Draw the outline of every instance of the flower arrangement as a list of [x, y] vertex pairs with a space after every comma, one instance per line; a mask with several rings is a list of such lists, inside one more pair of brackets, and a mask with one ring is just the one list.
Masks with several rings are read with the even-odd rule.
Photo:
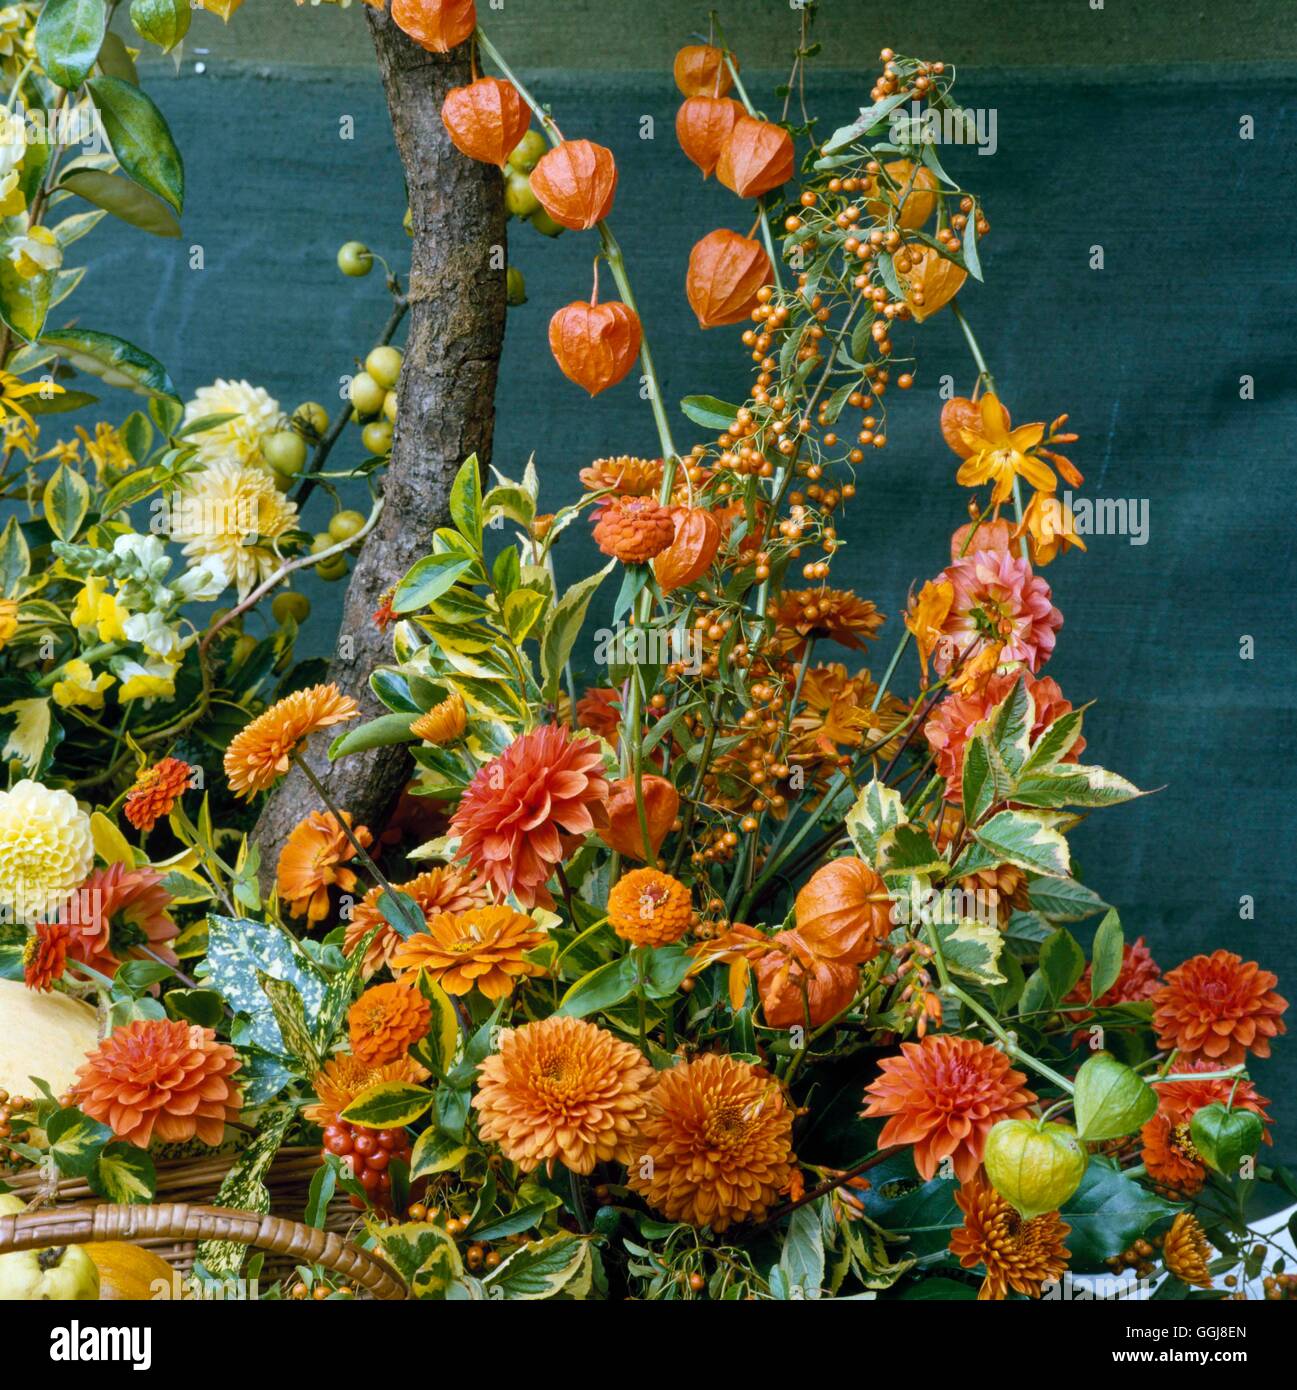
[[[198, 628], [185, 607], [235, 591], [234, 617], [335, 547], [308, 545], [284, 480], [335, 437], [308, 405], [288, 418], [257, 388], [220, 380], [183, 407], [164, 391], [121, 427], [40, 456], [30, 420], [12, 434], [31, 465], [58, 460], [41, 494], [49, 563], [11, 520], [0, 542], [13, 699], [7, 756], [26, 774], [0, 793], [0, 893], [17, 921], [0, 940], [0, 976], [41, 998], [93, 1002], [99, 1034], [74, 1067], [0, 1096], [0, 1143], [12, 1167], [48, 1160], [114, 1202], [153, 1198], [157, 1157], [185, 1144], [234, 1154], [217, 1204], [264, 1211], [268, 1170], [289, 1138], [320, 1149], [303, 1216], [320, 1226], [335, 1199], [350, 1199], [355, 1233], [422, 1299], [1056, 1298], [1070, 1277], [1157, 1281], [1162, 1298], [1229, 1292], [1266, 1269], [1274, 1297], [1289, 1289], [1247, 1207], [1260, 1183], [1297, 1195], [1293, 1175], [1264, 1161], [1270, 1116], [1247, 1071], [1286, 1030], [1275, 975], [1223, 948], [1165, 969], [1073, 867], [1067, 835], [1084, 815], [1145, 794], [1124, 777], [1083, 760], [1085, 713], [1045, 671], [1064, 624], [1047, 568], [1083, 543], [1056, 491], [1082, 485], [1066, 417], [1016, 426], [960, 300], [981, 276], [987, 212], [922, 138], [918, 110], [957, 115], [950, 66], [885, 51], [860, 118], [827, 136], [794, 108], [810, 56], [807, 10], [778, 120], [756, 107], [720, 28], [676, 55], [681, 148], [735, 195], [751, 230], [704, 229], [680, 280], [701, 327], [730, 329], [753, 368], [747, 399], [684, 398], [697, 443], [679, 447], [613, 228], [619, 172], [610, 150], [565, 133], [479, 26], [471, 0], [392, 0], [391, 20], [438, 53], [467, 41], [497, 71], [451, 93], [442, 115], [456, 149], [503, 170], [516, 212], [548, 232], [588, 233], [617, 294], [556, 307], [548, 341], [562, 372], [592, 395], [642, 373], [661, 456], [595, 459], [580, 470], [580, 500], [544, 514], [538, 470], [486, 479], [471, 456], [454, 477], [448, 520], [375, 617], [391, 633], [392, 661], [365, 675], [389, 712], [361, 723], [354, 695], [291, 666], [291, 630], [216, 661], [231, 613]], [[889, 442], [888, 395], [914, 386], [921, 324], [942, 311], [957, 320], [971, 353], [966, 395], [945, 399], [940, 424], [969, 512], [899, 618], [831, 581], [863, 467]], [[437, 833], [402, 857], [379, 825], [360, 825], [303, 756], [313, 738], [335, 759], [402, 744]], [[246, 837], [211, 821], [215, 795], [237, 816], [296, 766], [320, 797], [287, 841], [265, 894]], [[127, 511], [176, 480], [197, 504], [251, 508], [252, 536], [181, 524], [182, 566]], [[586, 525], [607, 564], [561, 591], [553, 558], [565, 534]], [[401, 361], [373, 355], [351, 390], [360, 417], [380, 417]], [[223, 750], [220, 792], [194, 786], [190, 730]], [[238, 1274], [240, 1250], [209, 1241], [197, 1268], [214, 1281]], [[338, 1289], [319, 1268], [299, 1272], [288, 1296]], [[75, 773], [120, 721], [106, 773]], [[601, 592], [614, 624], [592, 639], [589, 617]], [[604, 674], [587, 688], [575, 676], [591, 649]]]

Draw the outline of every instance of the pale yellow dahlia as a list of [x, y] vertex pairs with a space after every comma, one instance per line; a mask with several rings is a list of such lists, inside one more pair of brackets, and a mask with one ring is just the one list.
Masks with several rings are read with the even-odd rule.
[[194, 399], [186, 404], [182, 425], [211, 416], [229, 414], [232, 418], [187, 437], [198, 449], [200, 459], [207, 464], [229, 459], [245, 463], [260, 459], [262, 437], [283, 427], [284, 417], [278, 403], [262, 387], [255, 387], [245, 380], [233, 381], [218, 378], [212, 385], [198, 388]]
[[46, 918], [63, 909], [74, 891], [93, 869], [94, 851], [89, 820], [68, 792], [49, 789], [30, 779], [23, 779], [8, 791], [0, 791], [0, 905], [20, 921]]

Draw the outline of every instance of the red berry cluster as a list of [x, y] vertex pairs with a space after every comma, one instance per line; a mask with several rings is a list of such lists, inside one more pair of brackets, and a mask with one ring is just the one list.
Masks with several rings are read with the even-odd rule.
[[[354, 1177], [366, 1191], [373, 1206], [379, 1210], [391, 1210], [391, 1180], [388, 1168], [392, 1160], [402, 1160], [408, 1165], [411, 1158], [411, 1145], [406, 1130], [375, 1130], [354, 1125], [341, 1119], [336, 1119], [324, 1129], [324, 1151], [345, 1158]], [[352, 1205], [360, 1209], [364, 1204], [357, 1196], [351, 1196]]]

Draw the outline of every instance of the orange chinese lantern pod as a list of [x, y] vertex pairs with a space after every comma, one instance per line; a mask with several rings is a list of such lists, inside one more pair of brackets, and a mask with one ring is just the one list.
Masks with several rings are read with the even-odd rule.
[[[920, 323], [947, 305], [958, 293], [967, 279], [966, 270], [940, 254], [933, 247], [926, 247], [917, 262], [907, 274], [908, 288], [906, 297], [915, 320]], [[921, 297], [921, 303], [916, 298], [916, 294]]]
[[715, 170], [722, 146], [731, 133], [735, 125], [745, 114], [742, 105], [736, 101], [726, 97], [695, 96], [689, 98], [681, 104], [676, 116], [676, 130], [678, 141], [684, 153], [703, 173], [704, 178], [709, 177]]
[[868, 864], [858, 858], [844, 857], [833, 861], [818, 870], [797, 895], [795, 902], [796, 929], [799, 936], [821, 958], [859, 964], [872, 958], [892, 929], [891, 898], [883, 881]]
[[756, 963], [757, 985], [766, 1022], [772, 1028], [785, 1029], [797, 1026], [819, 1027], [846, 1009], [854, 998], [860, 983], [860, 975], [857, 966], [819, 957], [793, 930], [777, 933], [773, 940], [781, 949], [766, 953]]
[[554, 358], [565, 375], [593, 396], [623, 379], [633, 366], [640, 348], [641, 328], [637, 315], [619, 300], [602, 304], [576, 301], [558, 310], [552, 317], [549, 328], [549, 341]]
[[483, 77], [465, 86], [451, 89], [444, 102], [441, 115], [453, 144], [465, 155], [480, 162], [503, 166], [526, 132], [530, 123], [530, 111], [512, 83], [495, 77]]
[[[712, 45], [690, 45], [679, 50], [673, 63], [673, 75], [678, 88], [685, 97], [701, 96], [722, 97], [728, 93], [734, 83], [722, 50]], [[735, 58], [735, 68], [739, 66]]]
[[394, 23], [420, 46], [431, 51], [444, 53], [464, 42], [473, 34], [477, 23], [475, 0], [391, 0], [391, 16]]
[[694, 583], [706, 573], [715, 558], [721, 539], [721, 527], [716, 517], [705, 508], [677, 508], [674, 517], [674, 537], [669, 546], [655, 557], [653, 562], [655, 577], [663, 593]]
[[612, 152], [605, 147], [586, 140], [565, 141], [542, 156], [530, 176], [531, 188], [547, 213], [555, 221], [572, 230], [587, 230], [611, 213], [617, 181], [617, 169]]
[[722, 145], [715, 172], [719, 181], [742, 198], [757, 197], [787, 182], [794, 173], [794, 147], [790, 134], [780, 126], [744, 115], [737, 121], [731, 133]]
[[702, 329], [736, 323], [747, 318], [757, 303], [758, 291], [773, 280], [769, 256], [759, 243], [727, 229], [716, 229], [697, 242], [691, 251], [686, 280], [686, 295]]
[[[599, 832], [600, 838], [614, 851], [626, 858], [644, 862], [650, 857], [644, 853], [644, 836], [640, 825], [633, 778], [624, 778], [611, 783], [611, 791], [608, 803], [610, 827]], [[650, 774], [642, 776], [641, 783], [652, 858], [656, 857], [679, 811], [679, 794], [667, 778]]]
[[893, 218], [899, 227], [912, 230], [923, 226], [931, 216], [937, 201], [938, 180], [925, 165], [916, 165], [907, 158], [884, 164], [884, 169], [895, 188], [875, 178], [866, 181], [866, 189], [870, 197], [865, 210], [878, 222]]

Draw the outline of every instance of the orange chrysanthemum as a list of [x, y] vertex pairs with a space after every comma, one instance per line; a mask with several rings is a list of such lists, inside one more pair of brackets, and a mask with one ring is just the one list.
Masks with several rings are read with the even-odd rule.
[[630, 456], [598, 458], [579, 472], [579, 480], [588, 492], [610, 491], [623, 496], [647, 496], [656, 497], [660, 489], [664, 472], [663, 459], [646, 459]]
[[659, 505], [655, 499], [640, 497], [614, 497], [600, 512], [593, 534], [597, 545], [603, 553], [616, 558], [625, 564], [646, 563], [671, 545], [674, 535], [674, 519], [670, 509]]
[[879, 1137], [879, 1147], [913, 1144], [915, 1168], [925, 1180], [933, 1177], [941, 1160], [950, 1157], [960, 1182], [968, 1182], [979, 1168], [987, 1134], [997, 1121], [1025, 1117], [1036, 1095], [1024, 1087], [1025, 1075], [1013, 1069], [1003, 1051], [977, 1040], [942, 1034], [928, 1036], [920, 1043], [902, 1043], [901, 1054], [881, 1061], [881, 1074], [864, 1091], [870, 1102], [863, 1114], [866, 1118], [890, 1116]]
[[578, 726], [612, 742], [616, 741], [621, 721], [620, 692], [613, 688], [588, 687], [582, 697], [577, 701], [575, 709]]
[[1213, 1250], [1198, 1219], [1191, 1212], [1180, 1212], [1175, 1217], [1165, 1238], [1162, 1251], [1164, 1264], [1170, 1273], [1187, 1285], [1205, 1288], [1212, 1288], [1213, 1281], [1208, 1267], [1213, 1254]]
[[184, 761], [166, 756], [153, 766], [141, 770], [126, 797], [123, 808], [126, 819], [136, 828], [146, 833], [152, 830], [158, 820], [168, 816], [183, 792], [189, 788], [194, 769]]
[[648, 1112], [634, 1142], [627, 1183], [655, 1209], [674, 1221], [682, 1221], [720, 1233], [736, 1222], [762, 1219], [795, 1173], [792, 1146], [793, 1114], [775, 1080], [751, 1065], [722, 1054], [708, 1053], [661, 1073], [648, 1098]]
[[407, 982], [394, 982], [371, 987], [363, 992], [349, 1010], [348, 1019], [352, 1051], [361, 1061], [377, 1066], [398, 1060], [416, 1042], [425, 1036], [431, 1024], [431, 1008], [417, 988]]
[[467, 721], [466, 705], [458, 692], [452, 692], [450, 696], [413, 720], [409, 731], [418, 738], [433, 745], [445, 745], [456, 741], [464, 734]]
[[464, 794], [450, 827], [461, 839], [460, 854], [503, 897], [512, 892], [524, 908], [553, 905], [546, 884], [555, 866], [579, 847], [586, 834], [608, 826], [607, 800], [610, 792], [598, 743], [583, 737], [574, 737], [560, 725], [545, 725], [518, 737], [503, 753], [481, 767]]
[[145, 1149], [154, 1138], [170, 1143], [182, 1143], [195, 1138], [212, 1147], [222, 1142], [227, 1121], [237, 1119], [241, 1102], [241, 1089], [231, 1080], [241, 1064], [233, 1048], [217, 1041], [213, 1030], [180, 1021], [139, 1020], [114, 1030], [86, 1060], [78, 1072], [75, 1092], [77, 1104], [87, 1115], [109, 1126], [117, 1137]]
[[607, 909], [609, 921], [618, 935], [635, 946], [665, 946], [679, 940], [688, 929], [692, 918], [692, 907], [689, 889], [670, 875], [652, 868], [642, 868], [622, 875], [609, 894]]
[[1223, 1069], [1243, 1062], [1249, 1051], [1263, 1058], [1270, 1056], [1270, 1039], [1287, 1031], [1281, 1017], [1288, 1002], [1274, 991], [1278, 977], [1231, 952], [1218, 950], [1209, 955], [1197, 955], [1167, 974], [1164, 986], [1153, 995], [1154, 1020], [1159, 1048], [1178, 1050], [1183, 1060], [1191, 1062], [1202, 1056]]
[[394, 973], [424, 969], [448, 994], [462, 996], [475, 989], [491, 1000], [503, 999], [512, 993], [516, 979], [544, 974], [544, 968], [525, 959], [525, 953], [541, 945], [547, 936], [530, 917], [506, 906], [489, 906], [458, 913], [441, 913], [429, 920], [427, 932], [415, 935], [400, 943], [389, 960]]
[[580, 1175], [590, 1173], [597, 1163], [624, 1158], [631, 1140], [643, 1122], [647, 1109], [645, 1095], [654, 1075], [651, 1066], [636, 1048], [585, 1020], [555, 1015], [502, 1033], [499, 1049], [480, 1065], [478, 1090], [471, 1103], [479, 1111], [481, 1139], [498, 1144], [505, 1156], [528, 1172], [545, 1162], [551, 1171], [556, 1160]]
[[305, 1118], [322, 1126], [333, 1123], [342, 1111], [360, 1094], [376, 1084], [392, 1081], [418, 1083], [428, 1079], [429, 1072], [409, 1056], [376, 1067], [349, 1053], [341, 1053], [330, 1059], [314, 1077], [312, 1083], [318, 1102], [303, 1107], [302, 1113]]
[[851, 591], [824, 588], [808, 590], [785, 590], [771, 610], [777, 626], [776, 640], [785, 653], [800, 653], [809, 636], [834, 640], [849, 648], [863, 649], [865, 642], [874, 638], [885, 620], [872, 601], [861, 599]]
[[179, 961], [167, 943], [177, 936], [180, 930], [168, 912], [173, 897], [162, 885], [162, 874], [149, 866], [130, 868], [118, 863], [94, 871], [74, 896], [74, 916], [69, 951], [74, 966], [79, 961], [112, 979], [124, 960], [134, 957], [148, 959], [150, 954], [174, 966]]
[[[454, 913], [488, 905], [487, 892], [466, 867], [455, 865], [438, 866], [395, 888], [417, 902], [427, 921], [444, 912]], [[351, 955], [375, 927], [382, 928], [366, 950], [362, 972], [366, 980], [389, 962], [401, 939], [382, 914], [377, 902], [383, 889], [374, 887], [355, 908], [344, 933], [344, 953]]]
[[24, 981], [28, 989], [40, 992], [48, 992], [55, 981], [61, 979], [67, 966], [68, 951], [71, 938], [71, 927], [64, 922], [38, 923], [32, 936], [25, 941], [23, 956]]
[[230, 743], [224, 756], [224, 768], [232, 790], [247, 797], [269, 788], [278, 776], [288, 771], [293, 753], [314, 732], [357, 717], [360, 710], [352, 697], [341, 693], [333, 683], [317, 685], [291, 694], [273, 705], [244, 728]]
[[1036, 1299], [1045, 1281], [1058, 1282], [1065, 1273], [1070, 1253], [1062, 1244], [1071, 1230], [1054, 1211], [1026, 1220], [975, 1169], [962, 1183], [955, 1200], [965, 1215], [963, 1226], [953, 1233], [949, 1247], [965, 1269], [983, 1265], [987, 1274], [977, 1296], [982, 1300], [1004, 1300], [1009, 1289]]
[[[281, 851], [277, 867], [277, 892], [286, 901], [293, 916], [306, 916], [309, 924], [323, 920], [330, 911], [330, 888], [335, 886], [343, 893], [352, 893], [357, 881], [356, 872], [344, 866], [354, 857], [355, 849], [332, 812], [316, 812], [308, 815], [295, 826]], [[358, 826], [352, 832], [359, 843], [366, 848], [373, 842], [367, 827]], [[350, 814], [342, 812], [343, 820], [349, 828], [352, 824]]]

